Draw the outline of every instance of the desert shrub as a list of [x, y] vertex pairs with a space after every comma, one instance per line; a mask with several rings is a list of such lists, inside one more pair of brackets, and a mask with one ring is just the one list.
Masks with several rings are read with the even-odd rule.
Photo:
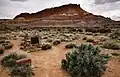
[[120, 43], [117, 43], [112, 41], [109, 41], [105, 42], [102, 46], [103, 48], [112, 49], [119, 50], [120, 48]]
[[68, 43], [70, 44], [65, 45], [65, 48], [74, 48], [75, 46], [76, 45], [72, 43]]
[[100, 52], [99, 48], [97, 47], [95, 47], [91, 45], [87, 45], [81, 44], [80, 46], [76, 46], [72, 51], [73, 52], [68, 52], [66, 55], [66, 59], [63, 59], [61, 62], [62, 68], [68, 72], [73, 77], [100, 77], [106, 69], [105, 63], [106, 64], [109, 58], [108, 58], [103, 55], [99, 54]]
[[89, 35], [93, 35], [93, 33], [91, 32], [87, 32], [84, 34]]
[[114, 53], [110, 53], [114, 56], [119, 56], [120, 54], [118, 53], [112, 52]]
[[45, 36], [41, 39], [47, 39], [49, 37]]
[[50, 38], [46, 40], [48, 41], [46, 42], [50, 42], [54, 41]]
[[76, 30], [76, 28], [71, 28], [70, 30], [71, 32], [75, 32]]
[[94, 39], [90, 39], [90, 38], [85, 41], [89, 42], [94, 42]]
[[109, 40], [109, 37], [105, 36], [99, 36], [99, 40], [102, 42], [107, 41], [105, 40]]
[[52, 48], [51, 44], [47, 43], [43, 43], [41, 47], [42, 51], [43, 50], [51, 49]]
[[119, 39], [120, 41], [120, 30], [115, 30], [117, 31], [112, 32], [110, 36], [110, 38], [115, 39]]
[[7, 67], [12, 67], [16, 65], [16, 60], [23, 59], [21, 58], [26, 58], [26, 55], [20, 55], [14, 52], [12, 53], [11, 53], [3, 58], [1, 61], [2, 66]]
[[94, 28], [86, 28], [85, 31], [88, 32], [96, 33], [98, 31]]
[[1, 61], [1, 65], [4, 67], [8, 67], [10, 72], [11, 77], [32, 77], [32, 72], [31, 63], [26, 63], [20, 64], [15, 61], [28, 57], [26, 55], [15, 53], [17, 52], [13, 52], [3, 57], [3, 59]]
[[6, 40], [5, 43], [12, 43], [10, 41]]
[[94, 33], [94, 36], [96, 36], [100, 35], [100, 33]]
[[0, 44], [3, 43], [5, 43], [5, 40], [0, 40]]
[[83, 40], [87, 40], [87, 37], [83, 37]]
[[110, 33], [111, 31], [111, 29], [107, 28], [101, 28], [100, 31], [100, 33]]
[[11, 72], [11, 77], [32, 77], [32, 71], [31, 64], [23, 64], [25, 65], [21, 64], [23, 65], [16, 65], [11, 69], [10, 74]]
[[61, 40], [59, 39], [57, 39], [53, 41], [53, 45], [57, 45], [61, 43]]
[[4, 52], [4, 48], [1, 44], [0, 46], [0, 54], [3, 54]]
[[21, 46], [25, 45], [25, 41], [21, 41], [20, 43], [20, 47]]
[[83, 32], [83, 30], [79, 28], [79, 29], [76, 30], [79, 32]]
[[13, 47], [13, 44], [11, 43], [3, 43], [2, 45], [6, 48], [4, 49], [9, 49]]

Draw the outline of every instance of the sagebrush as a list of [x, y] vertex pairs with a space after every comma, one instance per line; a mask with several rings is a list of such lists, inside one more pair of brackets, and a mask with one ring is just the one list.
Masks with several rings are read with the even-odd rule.
[[81, 44], [80, 46], [76, 46], [72, 51], [73, 52], [68, 52], [66, 55], [66, 59], [64, 59], [61, 61], [62, 67], [62, 68], [68, 72], [73, 77], [100, 77], [102, 74], [106, 69], [105, 63], [106, 64], [108, 60], [108, 57], [98, 54], [100, 53], [100, 51], [98, 47], [95, 47], [91, 45], [87, 45]]

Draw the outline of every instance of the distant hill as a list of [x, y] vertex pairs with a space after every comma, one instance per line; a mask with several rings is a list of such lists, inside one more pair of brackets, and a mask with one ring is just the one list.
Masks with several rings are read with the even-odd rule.
[[72, 26], [78, 27], [85, 26], [93, 26], [108, 25], [119, 25], [120, 23], [120, 22], [115, 21], [110, 19], [111, 18], [106, 18], [102, 16], [97, 15], [93, 15], [93, 14], [86, 11], [81, 8], [79, 4], [66, 4], [68, 5], [63, 5], [58, 7], [50, 8], [45, 9], [41, 11], [34, 13], [22, 13], [16, 16], [13, 20], [8, 20], [10, 21], [5, 22], [5, 24], [20, 25], [24, 25], [36, 27], [36, 26], [39, 27], [45, 26], [50, 27], [59, 27], [57, 26], [61, 27]]

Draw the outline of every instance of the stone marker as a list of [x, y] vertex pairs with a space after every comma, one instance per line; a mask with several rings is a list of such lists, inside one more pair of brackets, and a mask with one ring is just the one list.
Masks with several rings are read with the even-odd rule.
[[38, 36], [32, 36], [31, 39], [31, 44], [40, 44], [40, 37]]

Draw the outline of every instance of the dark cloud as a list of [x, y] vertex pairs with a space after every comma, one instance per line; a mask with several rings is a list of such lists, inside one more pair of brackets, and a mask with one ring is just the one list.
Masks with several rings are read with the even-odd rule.
[[95, 0], [94, 4], [101, 4], [112, 3], [120, 1], [120, 0]]
[[114, 15], [113, 17], [112, 15], [112, 19], [119, 20], [120, 20], [120, 16], [118, 16]]
[[24, 2], [28, 0], [9, 0], [11, 1], [15, 1]]
[[6, 0], [0, 0], [0, 7], [9, 5], [9, 2]]

